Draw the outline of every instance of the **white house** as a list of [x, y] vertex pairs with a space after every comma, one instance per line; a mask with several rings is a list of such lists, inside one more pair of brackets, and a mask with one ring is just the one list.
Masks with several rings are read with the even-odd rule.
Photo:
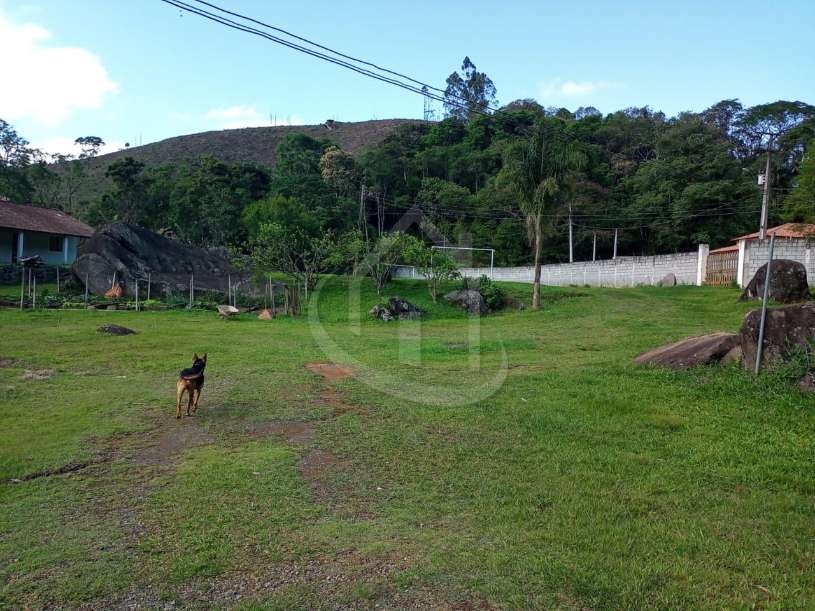
[[92, 236], [94, 232], [91, 227], [59, 210], [28, 205], [16, 204], [0, 197], [0, 264], [16, 263], [18, 259], [37, 255], [47, 265], [71, 265], [76, 258], [79, 241]]

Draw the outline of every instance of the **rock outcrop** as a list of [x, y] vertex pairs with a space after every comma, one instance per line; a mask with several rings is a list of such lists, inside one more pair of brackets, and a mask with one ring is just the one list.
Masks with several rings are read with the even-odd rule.
[[[772, 260], [770, 276], [769, 299], [781, 303], [793, 303], [810, 300], [810, 295], [805, 265], [797, 261], [782, 259]], [[762, 299], [767, 271], [767, 263], [759, 268], [743, 292], [740, 299], [744, 301], [752, 299]]]
[[723, 358], [734, 348], [739, 345], [739, 335], [734, 333], [716, 332], [707, 335], [692, 337], [642, 353], [635, 358], [634, 362], [639, 365], [650, 364], [676, 369], [686, 369], [694, 366], [719, 362]]
[[84, 244], [72, 268], [73, 274], [83, 286], [87, 278], [89, 292], [103, 296], [113, 285], [114, 274], [125, 295], [135, 296], [136, 279], [140, 279], [141, 291], [146, 291], [146, 280], [149, 273], [151, 280], [151, 294], [157, 297], [176, 292], [186, 296], [193, 275], [196, 290], [227, 292], [228, 276], [239, 291], [246, 293], [255, 293], [249, 274], [239, 272], [229, 262], [225, 253], [186, 245], [154, 233], [146, 229], [125, 223], [116, 222], [100, 230]]
[[473, 314], [480, 315], [489, 313], [489, 308], [480, 292], [474, 289], [464, 289], [455, 291], [445, 294], [444, 298], [447, 302], [465, 309], [468, 313]]
[[[811, 350], [811, 344], [815, 339], [815, 303], [802, 304], [767, 309], [764, 337], [763, 363], [787, 357], [795, 350]], [[753, 367], [755, 363], [761, 315], [761, 309], [750, 311], [745, 317], [740, 330], [740, 339], [745, 367]]]

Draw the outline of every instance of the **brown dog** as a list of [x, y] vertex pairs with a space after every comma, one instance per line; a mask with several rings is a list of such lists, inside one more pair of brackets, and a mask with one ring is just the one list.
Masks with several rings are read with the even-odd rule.
[[186, 390], [188, 397], [187, 416], [191, 416], [197, 409], [201, 391], [204, 383], [204, 370], [206, 366], [207, 358], [206, 352], [200, 359], [196, 352], [193, 358], [193, 364], [191, 368], [184, 369], [180, 372], [180, 376], [177, 385], [177, 411], [176, 415], [177, 419], [181, 419], [181, 404], [182, 396]]

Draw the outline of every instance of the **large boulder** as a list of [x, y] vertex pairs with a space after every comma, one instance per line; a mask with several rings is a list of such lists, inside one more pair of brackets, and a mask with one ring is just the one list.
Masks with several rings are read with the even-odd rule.
[[445, 301], [465, 309], [468, 313], [477, 315], [486, 314], [490, 311], [483, 297], [479, 291], [474, 289], [457, 290], [444, 295]]
[[[767, 309], [764, 338], [763, 363], [789, 356], [794, 350], [810, 350], [811, 341], [815, 341], [815, 304], [809, 303]], [[754, 368], [756, 356], [761, 315], [761, 309], [756, 309], [745, 315], [740, 331], [744, 367]]]
[[[769, 290], [769, 298], [780, 303], [793, 303], [810, 300], [810, 295], [805, 265], [797, 261], [782, 259], [772, 260]], [[744, 301], [751, 299], [761, 299], [763, 296], [768, 263], [759, 268], [743, 292], [740, 299]]]
[[248, 273], [240, 272], [229, 263], [225, 252], [189, 246], [136, 226], [120, 222], [116, 222], [98, 231], [83, 246], [72, 268], [74, 275], [84, 285], [87, 278], [89, 292], [102, 296], [111, 288], [114, 275], [124, 294], [135, 296], [136, 279], [140, 279], [140, 293], [144, 298], [148, 273], [151, 280], [151, 295], [157, 297], [175, 292], [187, 295], [192, 275], [196, 290], [227, 292], [229, 277], [239, 292], [253, 294], [257, 292]]
[[676, 369], [686, 369], [694, 366], [719, 362], [726, 355], [739, 344], [739, 336], [733, 333], [721, 332], [716, 332], [707, 335], [692, 337], [648, 351], [637, 356], [634, 360], [637, 365], [651, 364]]

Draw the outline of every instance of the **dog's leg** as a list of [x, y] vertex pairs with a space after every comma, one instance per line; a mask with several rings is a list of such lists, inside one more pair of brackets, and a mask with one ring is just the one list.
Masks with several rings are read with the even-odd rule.
[[192, 414], [191, 412], [193, 407], [194, 401], [195, 389], [191, 387], [188, 390], [188, 395], [187, 416], [191, 416]]
[[201, 392], [201, 388], [199, 388], [194, 391], [195, 395], [195, 399], [193, 405], [193, 412], [197, 411], [199, 401]]
[[179, 419], [181, 418], [181, 402], [182, 398], [185, 388], [185, 386], [182, 380], [177, 381], [177, 395], [176, 414], [176, 418]]

